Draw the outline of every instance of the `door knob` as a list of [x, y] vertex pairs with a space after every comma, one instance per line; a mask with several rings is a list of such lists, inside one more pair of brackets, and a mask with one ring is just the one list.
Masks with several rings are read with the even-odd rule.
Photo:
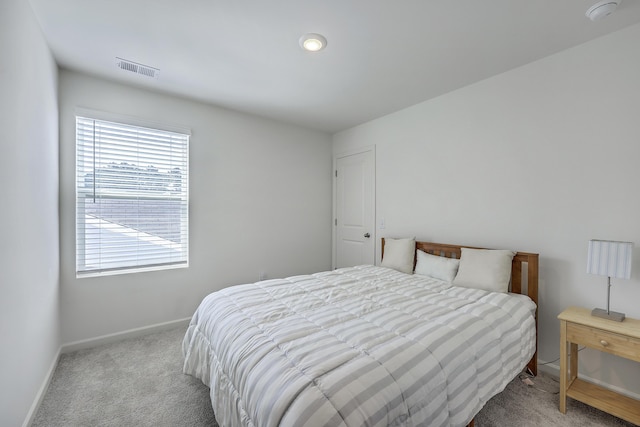
[[370, 234], [368, 232], [364, 234], [365, 239], [366, 238], [370, 238]]

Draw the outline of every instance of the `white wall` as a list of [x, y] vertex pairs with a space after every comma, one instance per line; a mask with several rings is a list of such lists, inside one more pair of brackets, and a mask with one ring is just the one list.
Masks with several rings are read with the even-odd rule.
[[60, 343], [58, 303], [59, 283], [58, 174], [57, 68], [26, 0], [3, 0], [0, 4], [0, 176], [0, 201], [0, 222], [2, 241], [0, 252], [0, 424], [9, 427], [22, 425], [57, 355]]
[[[386, 227], [377, 237], [412, 236], [431, 241], [520, 250], [540, 253], [540, 294], [539, 359], [547, 362], [559, 357], [559, 328], [556, 316], [567, 306], [603, 307], [606, 303], [606, 278], [586, 274], [587, 244], [591, 238], [635, 241], [636, 246], [632, 281], [613, 279], [612, 308], [640, 319], [640, 199], [637, 188], [640, 181], [640, 59], [638, 51], [640, 24], [401, 111], [334, 135], [334, 152], [375, 144], [377, 152], [377, 220], [385, 219]], [[640, 393], [640, 370], [636, 364], [587, 349], [580, 353], [582, 373], [635, 394]]]
[[[331, 264], [331, 139], [329, 135], [154, 92], [134, 88], [64, 70], [60, 74], [61, 235], [61, 311], [63, 342], [67, 343], [191, 316], [204, 295], [229, 285], [257, 281], [262, 270], [271, 278], [329, 269]], [[190, 268], [83, 279], [75, 279], [75, 194], [74, 190], [75, 134], [75, 107], [86, 108], [136, 117], [161, 123], [191, 127], [190, 154]]]

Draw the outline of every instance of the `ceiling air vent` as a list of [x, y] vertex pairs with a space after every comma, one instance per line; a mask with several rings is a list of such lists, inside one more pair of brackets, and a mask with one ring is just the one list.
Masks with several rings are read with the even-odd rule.
[[128, 71], [145, 76], [158, 79], [160, 70], [156, 68], [148, 66], [131, 61], [117, 57], [116, 58], [116, 65], [123, 70]]

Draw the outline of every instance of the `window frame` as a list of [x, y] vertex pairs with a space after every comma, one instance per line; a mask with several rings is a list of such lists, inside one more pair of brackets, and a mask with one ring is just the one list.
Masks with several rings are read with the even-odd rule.
[[[76, 158], [74, 175], [75, 197], [75, 266], [76, 278], [83, 278], [173, 269], [189, 267], [189, 257], [190, 223], [189, 207], [190, 201], [189, 193], [190, 175], [190, 147], [191, 131], [187, 127], [163, 124], [129, 116], [108, 113], [92, 110], [77, 108], [74, 115], [75, 125], [75, 152]], [[86, 229], [81, 217], [86, 218], [86, 209], [81, 206], [81, 199], [87, 199], [86, 191], [82, 191], [80, 183], [80, 177], [82, 173], [80, 164], [84, 161], [84, 156], [81, 152], [81, 141], [78, 130], [79, 119], [90, 120], [98, 122], [109, 122], [113, 124], [171, 134], [176, 134], [184, 138], [184, 156], [180, 157], [180, 164], [184, 166], [185, 173], [180, 179], [180, 192], [178, 198], [169, 196], [165, 197], [141, 195], [138, 188], [137, 198], [157, 201], [180, 200], [180, 214], [179, 227], [181, 240], [186, 239], [186, 243], [179, 243], [184, 255], [183, 259], [173, 262], [150, 263], [144, 264], [132, 261], [130, 265], [113, 267], [87, 268]], [[124, 200], [132, 201], [136, 197], [134, 191], [126, 190]], [[113, 200], [117, 198], [113, 194], [104, 198], [108, 200]], [[136, 211], [136, 215], [140, 215], [140, 211]], [[145, 167], [141, 164], [136, 167]], [[94, 181], [96, 169], [94, 168]]]

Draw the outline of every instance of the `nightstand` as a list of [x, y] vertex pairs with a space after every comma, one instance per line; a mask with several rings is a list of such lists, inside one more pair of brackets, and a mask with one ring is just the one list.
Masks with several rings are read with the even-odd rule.
[[559, 411], [566, 414], [566, 398], [570, 397], [630, 422], [640, 425], [640, 401], [631, 398], [578, 378], [578, 345], [584, 346], [640, 362], [640, 320], [627, 318], [622, 322], [617, 322], [592, 316], [589, 309], [574, 307], [569, 307], [558, 316], [560, 320], [560, 394]]

